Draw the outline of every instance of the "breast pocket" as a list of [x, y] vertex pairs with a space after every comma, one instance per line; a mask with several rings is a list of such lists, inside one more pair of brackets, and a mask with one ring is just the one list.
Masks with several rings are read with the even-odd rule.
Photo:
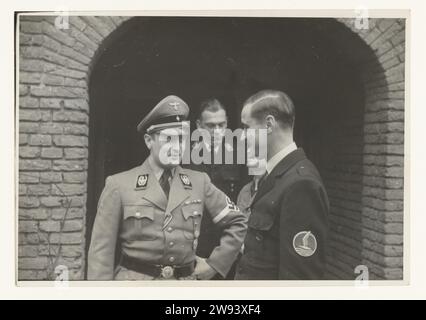
[[124, 207], [123, 220], [123, 231], [125, 239], [134, 240], [155, 240], [157, 237], [154, 218], [154, 207], [143, 205], [128, 205]]
[[274, 217], [268, 214], [259, 214], [254, 212], [249, 216], [248, 226], [248, 230], [245, 243], [246, 243], [246, 248], [252, 251], [256, 252], [261, 255], [265, 250], [266, 240], [274, 223]]
[[202, 212], [203, 207], [198, 204], [196, 205], [189, 205], [181, 207], [183, 217], [185, 222], [183, 228], [183, 233], [186, 239], [193, 240], [199, 237], [200, 231], [200, 227]]

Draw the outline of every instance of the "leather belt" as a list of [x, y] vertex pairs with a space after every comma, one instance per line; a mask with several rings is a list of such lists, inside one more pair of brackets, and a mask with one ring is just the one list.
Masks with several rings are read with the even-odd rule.
[[190, 276], [194, 272], [195, 262], [182, 266], [158, 265], [148, 264], [137, 259], [132, 258], [123, 255], [120, 264], [124, 267], [130, 270], [140, 273], [152, 276], [156, 278], [160, 276], [167, 279], [174, 277], [178, 278]]

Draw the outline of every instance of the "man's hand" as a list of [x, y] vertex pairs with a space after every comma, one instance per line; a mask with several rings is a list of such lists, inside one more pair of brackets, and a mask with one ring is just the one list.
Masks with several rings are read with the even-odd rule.
[[201, 258], [197, 256], [196, 257], [196, 265], [193, 274], [198, 280], [208, 280], [212, 278], [217, 273], [206, 261], [206, 259]]

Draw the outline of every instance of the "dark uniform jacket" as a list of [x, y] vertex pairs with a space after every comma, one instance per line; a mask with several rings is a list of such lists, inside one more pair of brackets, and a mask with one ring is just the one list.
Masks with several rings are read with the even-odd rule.
[[320, 176], [313, 163], [307, 159], [303, 150], [299, 148], [283, 158], [262, 183], [250, 206], [251, 212], [248, 223], [248, 229], [244, 245], [244, 252], [237, 268], [236, 280], [296, 280], [323, 279], [326, 260], [326, 248], [328, 232], [328, 217], [329, 207], [328, 198]]
[[[247, 219], [229, 199], [226, 195], [212, 184], [209, 177], [204, 173], [176, 167], [170, 187], [169, 199], [167, 199], [148, 162], [146, 160], [142, 165], [125, 172], [108, 177], [99, 201], [88, 257], [88, 280], [109, 280], [117, 278], [118, 267], [114, 265], [116, 245], [118, 241], [121, 254], [145, 264], [159, 265], [182, 266], [194, 262], [198, 239], [200, 232], [200, 224], [203, 213], [211, 216], [213, 222], [223, 230], [220, 244], [213, 249], [206, 262], [224, 277], [235, 260], [243, 242], [247, 227]], [[127, 278], [121, 274], [119, 278]]]

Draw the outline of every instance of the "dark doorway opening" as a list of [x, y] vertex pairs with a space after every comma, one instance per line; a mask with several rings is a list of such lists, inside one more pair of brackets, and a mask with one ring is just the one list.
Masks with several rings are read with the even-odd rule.
[[[227, 106], [231, 130], [238, 127], [242, 104], [249, 96], [262, 89], [279, 89], [289, 94], [296, 106], [296, 124], [295, 131], [296, 143], [304, 148], [308, 155], [319, 168], [329, 189], [330, 199], [337, 206], [333, 209], [337, 218], [345, 198], [341, 194], [334, 198], [334, 189], [341, 191], [339, 174], [354, 175], [349, 187], [353, 203], [361, 202], [362, 129], [364, 106], [363, 89], [356, 63], [348, 58], [348, 51], [342, 49], [336, 41], [336, 35], [347, 38], [348, 42], [358, 41], [349, 30], [333, 19], [259, 18], [138, 17], [127, 21], [102, 49], [92, 71], [90, 82], [90, 138], [89, 181], [86, 242], [88, 246], [98, 201], [106, 176], [138, 166], [148, 156], [142, 138], [136, 131], [136, 125], [152, 108], [160, 100], [167, 95], [174, 94], [185, 100], [194, 111], [205, 98], [216, 97]], [[359, 261], [361, 248], [360, 211], [354, 207], [351, 213], [354, 226], [349, 237], [356, 242], [351, 258]], [[337, 233], [340, 226], [338, 220], [331, 220]], [[190, 115], [194, 121], [195, 111]]]

